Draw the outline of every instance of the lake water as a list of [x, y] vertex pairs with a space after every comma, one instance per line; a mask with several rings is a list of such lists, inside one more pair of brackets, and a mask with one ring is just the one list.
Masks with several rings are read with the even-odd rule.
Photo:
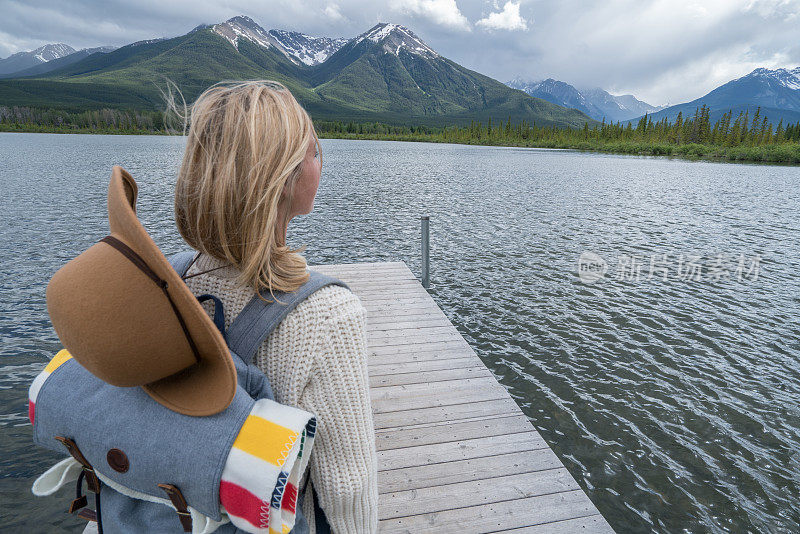
[[[323, 140], [323, 173], [314, 211], [291, 222], [289, 244], [306, 244], [309, 264], [370, 261], [404, 261], [419, 275], [419, 216], [431, 215], [432, 296], [515, 399], [618, 532], [794, 532], [800, 531], [800, 167], [741, 165], [545, 150], [371, 141]], [[26, 409], [27, 386], [60, 346], [46, 316], [45, 285], [57, 268], [107, 234], [105, 200], [111, 165], [122, 164], [140, 183], [139, 217], [166, 254], [183, 248], [171, 214], [173, 187], [184, 144], [183, 138], [22, 134], [0, 134], [0, 523], [10, 531], [39, 532], [77, 531], [83, 524], [64, 513], [71, 489], [51, 498], [35, 499], [28, 490], [34, 478], [60, 457], [33, 447]]]

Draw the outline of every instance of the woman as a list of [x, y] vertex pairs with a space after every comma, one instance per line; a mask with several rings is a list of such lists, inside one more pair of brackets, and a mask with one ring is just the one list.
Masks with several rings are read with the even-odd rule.
[[[295, 216], [311, 212], [321, 173], [320, 145], [310, 117], [284, 85], [272, 80], [217, 84], [204, 92], [192, 106], [187, 145], [176, 185], [175, 210], [177, 225], [186, 242], [201, 253], [187, 273], [187, 284], [195, 295], [210, 293], [222, 300], [227, 327], [260, 288], [265, 296], [275, 290], [292, 291], [309, 279], [305, 259], [285, 243], [288, 223]], [[310, 465], [311, 479], [302, 508], [314, 533], [313, 490], [334, 533], [377, 531], [377, 465], [373, 422], [368, 386], [366, 336], [366, 311], [355, 294], [340, 286], [328, 286], [318, 290], [292, 310], [259, 349], [255, 362], [268, 376], [278, 402], [295, 406], [316, 414], [319, 423]]]

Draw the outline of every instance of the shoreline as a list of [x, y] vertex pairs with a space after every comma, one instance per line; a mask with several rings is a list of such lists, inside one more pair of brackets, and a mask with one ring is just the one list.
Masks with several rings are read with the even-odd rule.
[[[535, 141], [515, 142], [510, 139], [491, 140], [487, 139], [472, 139], [464, 141], [436, 138], [430, 135], [420, 134], [384, 134], [356, 133], [323, 131], [318, 134], [321, 139], [341, 139], [422, 142], [517, 148], [536, 148], [573, 150], [583, 152], [640, 156], [675, 158], [690, 161], [705, 161], [725, 163], [760, 164], [790, 166], [800, 166], [800, 145], [792, 143], [771, 145], [745, 146], [728, 146], [696, 144], [655, 144], [628, 142], [579, 142]], [[55, 127], [46, 127], [10, 128], [4, 124], [0, 124], [0, 133], [86, 134], [91, 135], [141, 135], [176, 136], [179, 134], [162, 131], [105, 129], [66, 129]]]

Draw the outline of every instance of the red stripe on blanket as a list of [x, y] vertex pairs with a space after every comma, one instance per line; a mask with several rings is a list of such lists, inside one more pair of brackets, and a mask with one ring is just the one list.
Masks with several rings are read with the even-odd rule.
[[287, 483], [285, 488], [284, 493], [282, 498], [281, 507], [285, 509], [291, 513], [295, 513], [296, 502], [297, 496], [297, 489], [293, 484]]
[[34, 423], [35, 413], [35, 403], [29, 400], [28, 413], [29, 419], [32, 425]]
[[258, 528], [264, 528], [268, 525], [269, 519], [269, 503], [260, 499], [246, 489], [228, 481], [222, 480], [220, 484], [220, 501], [229, 514], [242, 518]]

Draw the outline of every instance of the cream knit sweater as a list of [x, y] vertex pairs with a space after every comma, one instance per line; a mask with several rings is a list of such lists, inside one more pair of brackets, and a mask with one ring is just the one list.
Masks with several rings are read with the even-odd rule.
[[[377, 531], [377, 458], [367, 370], [366, 311], [357, 296], [346, 288], [339, 286], [326, 286], [313, 293], [293, 309], [264, 342], [257, 353], [255, 362], [268, 376], [277, 401], [307, 410], [317, 416], [318, 428], [310, 463], [311, 484], [334, 532], [339, 533], [368, 533]], [[209, 293], [222, 300], [227, 328], [255, 293], [251, 288], [235, 286], [232, 278], [238, 273], [232, 265], [185, 280], [194, 295]], [[227, 264], [203, 253], [186, 274], [192, 274]], [[313, 501], [309, 492], [302, 508], [314, 534]], [[209, 315], [213, 315], [213, 304], [207, 301], [203, 304]]]

